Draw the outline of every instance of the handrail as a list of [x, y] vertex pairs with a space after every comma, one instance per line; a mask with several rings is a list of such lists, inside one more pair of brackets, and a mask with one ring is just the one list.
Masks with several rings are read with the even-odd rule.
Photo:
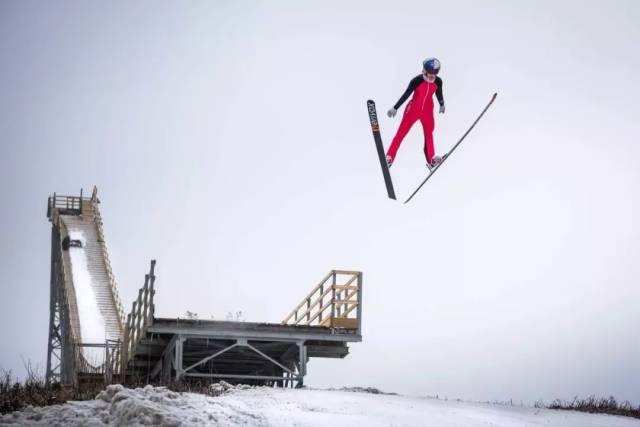
[[[361, 318], [361, 301], [362, 273], [357, 271], [337, 270], [331, 270], [312, 290], [285, 318], [281, 323], [291, 325], [321, 326], [333, 328], [356, 329], [360, 332]], [[354, 316], [349, 315], [358, 309]]]
[[293, 316], [296, 311], [302, 307], [308, 298], [312, 297], [315, 292], [320, 288], [321, 288], [326, 281], [334, 275], [333, 271], [327, 274], [316, 287], [313, 288], [313, 289], [302, 301], [287, 317], [282, 323], [286, 323], [291, 316]]
[[133, 302], [131, 312], [127, 317], [127, 321], [125, 325], [123, 348], [121, 354], [121, 373], [124, 377], [128, 363], [135, 355], [137, 347], [140, 341], [146, 334], [147, 328], [153, 324], [155, 309], [154, 301], [155, 289], [154, 290], [155, 276], [154, 272], [156, 261], [151, 259], [150, 271], [145, 277], [145, 281], [143, 287], [139, 289], [138, 298]]
[[112, 294], [120, 322], [121, 331], [124, 329], [125, 317], [123, 305], [119, 296], [117, 282], [113, 273], [113, 272], [104, 234], [103, 223], [100, 211], [98, 206], [97, 189], [95, 186], [94, 188], [92, 196], [89, 200], [91, 201], [94, 215], [94, 221], [96, 225], [98, 234], [98, 242], [101, 247], [105, 264], [105, 269], [107, 273]]

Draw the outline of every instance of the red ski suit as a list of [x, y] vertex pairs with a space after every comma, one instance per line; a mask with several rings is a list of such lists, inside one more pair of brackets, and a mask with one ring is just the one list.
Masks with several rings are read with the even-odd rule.
[[396, 134], [388, 150], [387, 154], [393, 160], [404, 138], [416, 121], [420, 120], [423, 128], [424, 138], [424, 151], [428, 163], [431, 163], [435, 154], [433, 142], [433, 131], [435, 126], [433, 110], [434, 106], [433, 99], [433, 95], [436, 94], [440, 105], [444, 104], [442, 92], [442, 80], [438, 77], [431, 83], [425, 80], [422, 75], [420, 75], [411, 80], [408, 88], [394, 107], [397, 110], [413, 91], [413, 96], [405, 108], [401, 122]]

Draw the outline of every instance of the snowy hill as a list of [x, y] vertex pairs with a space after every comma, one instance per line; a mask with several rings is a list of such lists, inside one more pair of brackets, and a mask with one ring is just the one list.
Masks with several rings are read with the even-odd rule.
[[93, 401], [71, 402], [64, 405], [41, 408], [33, 408], [0, 417], [0, 425], [48, 426], [52, 425], [73, 426], [138, 426], [145, 425], [168, 426], [311, 426], [315, 427], [338, 426], [374, 426], [510, 427], [537, 426], [562, 427], [625, 427], [640, 426], [640, 421], [630, 418], [531, 408], [447, 401], [424, 398], [358, 392], [303, 389], [287, 389], [235, 387], [216, 397], [187, 393], [176, 393], [163, 388], [148, 387], [131, 390], [115, 384], [103, 392]]

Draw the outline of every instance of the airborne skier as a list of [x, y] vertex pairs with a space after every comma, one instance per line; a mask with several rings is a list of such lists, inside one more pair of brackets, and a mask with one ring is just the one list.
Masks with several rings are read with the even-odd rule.
[[427, 163], [427, 167], [431, 172], [444, 158], [435, 155], [433, 140], [433, 132], [435, 125], [433, 110], [434, 106], [433, 95], [435, 94], [439, 104], [439, 113], [445, 113], [445, 108], [442, 87], [442, 80], [438, 75], [441, 65], [437, 58], [428, 58], [423, 63], [423, 72], [411, 80], [408, 87], [394, 106], [386, 113], [390, 118], [394, 117], [400, 107], [413, 92], [413, 96], [405, 108], [401, 122], [396, 134], [386, 154], [386, 164], [390, 167], [404, 138], [416, 121], [420, 120], [423, 130], [425, 143], [424, 150]]

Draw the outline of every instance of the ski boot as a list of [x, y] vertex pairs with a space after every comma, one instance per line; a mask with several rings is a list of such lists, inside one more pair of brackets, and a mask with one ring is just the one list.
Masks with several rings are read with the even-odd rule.
[[432, 162], [430, 163], [427, 162], [427, 167], [431, 173], [439, 164], [441, 164], [447, 156], [446, 153], [443, 157], [437, 155], [432, 158]]

